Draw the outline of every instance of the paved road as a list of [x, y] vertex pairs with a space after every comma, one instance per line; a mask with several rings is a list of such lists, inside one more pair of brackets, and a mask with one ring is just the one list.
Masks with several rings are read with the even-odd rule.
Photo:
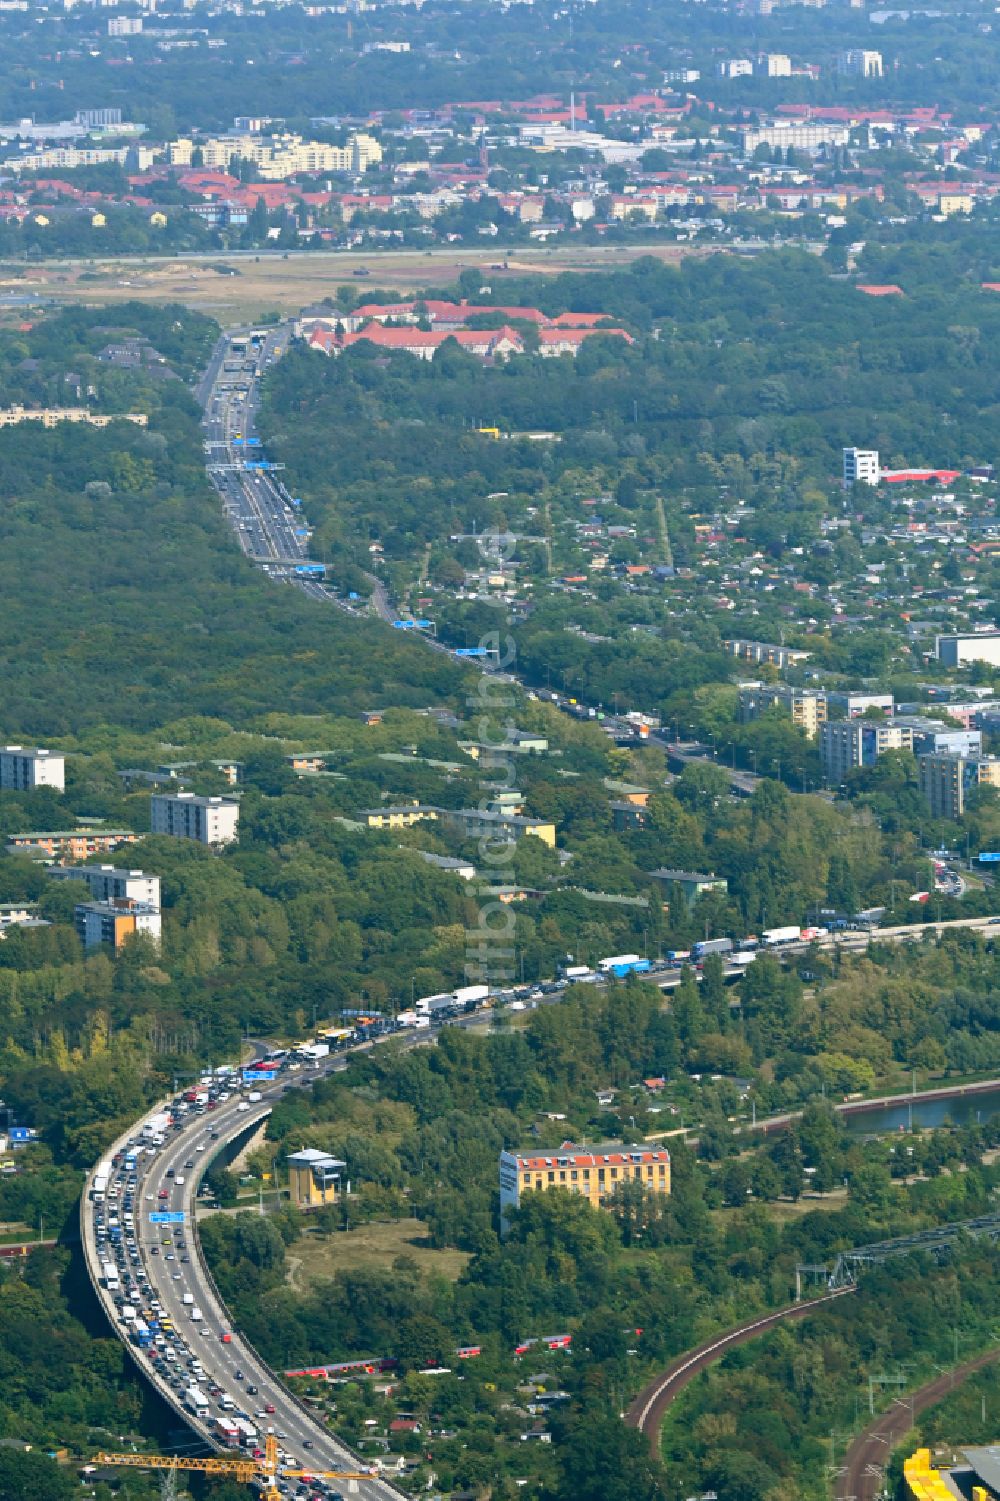
[[808, 1316], [824, 1305], [856, 1291], [854, 1287], [848, 1287], [747, 1321], [681, 1355], [636, 1397], [626, 1412], [626, 1421], [645, 1435], [655, 1456], [659, 1453], [660, 1433], [665, 1412], [670, 1405], [700, 1372], [723, 1357], [730, 1350], [768, 1331], [780, 1323]]
[[[227, 1415], [222, 1403], [227, 1396], [261, 1433], [272, 1427], [286, 1453], [304, 1469], [340, 1471], [368, 1468], [292, 1397], [231, 1324], [201, 1257], [194, 1220], [196, 1189], [206, 1165], [228, 1140], [264, 1120], [293, 1076], [286, 1074], [276, 1084], [259, 1092], [262, 1097], [250, 1105], [237, 1090], [204, 1112], [189, 1111], [180, 1130], [168, 1129], [163, 1145], [139, 1154], [134, 1191], [135, 1253], [129, 1248], [121, 1264], [123, 1277], [144, 1273], [145, 1284], [124, 1284], [131, 1302], [147, 1311], [156, 1300], [174, 1326], [175, 1338], [167, 1341], [155, 1362], [129, 1343], [138, 1366], [159, 1383], [174, 1381], [164, 1393], [190, 1423], [183, 1392], [194, 1383], [205, 1393], [218, 1388], [203, 1419], [208, 1426]], [[82, 1211], [88, 1267], [118, 1334], [127, 1339], [114, 1298], [101, 1288], [100, 1258], [109, 1254], [97, 1247], [91, 1221], [99, 1210], [85, 1202]], [[329, 1490], [352, 1493], [361, 1501], [399, 1501], [400, 1493], [383, 1480], [330, 1481]], [[109, 1219], [125, 1201], [127, 1173], [121, 1164], [117, 1171], [117, 1199], [107, 1199], [102, 1211]], [[150, 1213], [167, 1211], [185, 1214], [183, 1228], [150, 1223]], [[297, 1075], [305, 1083], [345, 1064], [339, 1059]], [[189, 1372], [190, 1360], [199, 1359], [205, 1374]], [[193, 1307], [201, 1311], [202, 1319], [191, 1319]], [[138, 1125], [129, 1140], [139, 1140]], [[167, 1349], [177, 1358], [168, 1362]]]
[[836, 1501], [877, 1501], [883, 1492], [884, 1472], [893, 1451], [912, 1428], [915, 1416], [944, 1399], [971, 1374], [1000, 1358], [1000, 1349], [992, 1349], [958, 1366], [904, 1397], [897, 1398], [889, 1409], [873, 1421], [850, 1445], [836, 1482]]

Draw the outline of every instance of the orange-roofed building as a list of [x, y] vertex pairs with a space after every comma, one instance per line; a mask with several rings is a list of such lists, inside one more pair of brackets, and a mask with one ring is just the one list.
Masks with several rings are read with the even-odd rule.
[[629, 344], [634, 344], [634, 339], [622, 328], [541, 328], [539, 332], [539, 352], [544, 357], [553, 357], [568, 353], [575, 355], [585, 340], [595, 336], [606, 336], [622, 338]]
[[857, 289], [865, 295], [873, 297], [900, 296], [904, 295], [902, 288], [895, 284], [858, 284]]
[[526, 1151], [502, 1151], [499, 1162], [501, 1223], [510, 1209], [519, 1207], [523, 1193], [559, 1189], [582, 1196], [595, 1208], [602, 1207], [618, 1188], [627, 1183], [640, 1183], [647, 1192], [671, 1194], [671, 1163], [669, 1151], [665, 1147], [640, 1144], [605, 1143], [594, 1146], [580, 1146], [567, 1141], [557, 1148], [532, 1148]]

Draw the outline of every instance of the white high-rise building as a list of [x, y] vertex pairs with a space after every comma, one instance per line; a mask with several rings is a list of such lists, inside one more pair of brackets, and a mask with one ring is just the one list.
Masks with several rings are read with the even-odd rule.
[[881, 473], [879, 454], [877, 450], [861, 450], [855, 447], [845, 448], [843, 450], [843, 483], [846, 489], [857, 483], [876, 486], [880, 483]]
[[51, 787], [61, 792], [65, 790], [65, 764], [63, 756], [44, 749], [28, 749], [18, 745], [9, 745], [0, 749], [0, 790], [30, 791], [42, 787]]
[[879, 52], [866, 49], [850, 49], [837, 56], [837, 72], [843, 76], [850, 76], [866, 78], [881, 78], [883, 74], [883, 58]]
[[174, 794], [154, 794], [151, 799], [151, 833], [191, 839], [207, 845], [221, 845], [236, 841], [238, 835], [239, 805], [236, 801], [218, 796], [205, 797], [186, 792]]

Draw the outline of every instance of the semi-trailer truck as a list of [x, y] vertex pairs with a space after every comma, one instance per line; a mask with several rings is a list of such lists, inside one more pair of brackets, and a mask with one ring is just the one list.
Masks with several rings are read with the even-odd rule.
[[611, 974], [619, 978], [623, 978], [630, 974], [649, 972], [651, 965], [649, 960], [636, 954], [624, 954], [616, 956], [610, 956], [599, 960], [598, 969], [604, 974]]
[[733, 949], [733, 942], [731, 938], [722, 938], [700, 941], [696, 942], [692, 947], [692, 956], [696, 962], [702, 959], [709, 954], [716, 953], [721, 955], [731, 953]]
[[797, 925], [788, 925], [768, 930], [764, 929], [761, 936], [764, 946], [774, 946], [799, 941], [801, 928]]

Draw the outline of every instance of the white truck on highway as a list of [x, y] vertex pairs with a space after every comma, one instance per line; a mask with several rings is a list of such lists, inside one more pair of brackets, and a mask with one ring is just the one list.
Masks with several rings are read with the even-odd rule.
[[209, 1412], [209, 1402], [207, 1397], [197, 1386], [191, 1385], [185, 1392], [184, 1402], [187, 1409], [199, 1417], [206, 1417]]

